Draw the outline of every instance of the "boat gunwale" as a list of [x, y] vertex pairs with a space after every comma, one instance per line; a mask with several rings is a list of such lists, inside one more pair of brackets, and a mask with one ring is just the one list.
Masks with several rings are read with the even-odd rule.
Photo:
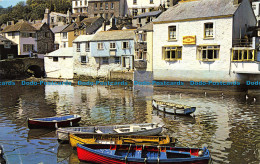
[[[73, 116], [77, 116], [76, 117], [65, 119], [67, 120], [62, 120], [58, 121], [58, 120], [51, 121], [37, 120], [35, 119], [43, 119], [48, 118], [61, 117], [65, 117], [63, 116], [57, 116], [51, 117], [37, 118], [28, 118], [28, 121], [42, 122], [51, 123], [57, 123], [55, 122], [59, 123], [68, 121], [75, 120], [81, 118], [81, 116], [79, 115], [74, 115]], [[68, 116], [72, 116], [72, 115], [66, 115]]]

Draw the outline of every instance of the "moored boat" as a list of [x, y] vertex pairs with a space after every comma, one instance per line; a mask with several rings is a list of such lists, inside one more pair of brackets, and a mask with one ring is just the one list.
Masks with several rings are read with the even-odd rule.
[[133, 135], [150, 136], [157, 135], [162, 132], [162, 126], [157, 124], [151, 123], [144, 123], [142, 124], [138, 124], [120, 125], [100, 126], [77, 127], [59, 128], [56, 131], [57, 137], [59, 141], [67, 141], [69, 140], [68, 135], [69, 133], [74, 134], [107, 134], [126, 135]]
[[100, 134], [69, 134], [69, 140], [72, 147], [76, 147], [78, 143], [81, 144], [135, 144], [144, 145], [142, 144], [149, 145], [172, 145], [172, 147], [175, 143], [175, 139], [173, 137], [165, 136], [137, 136], [133, 135], [131, 136], [127, 135], [127, 136], [122, 135]]
[[209, 150], [205, 148], [201, 149], [197, 148], [180, 148], [176, 147], [154, 146], [132, 145], [131, 144], [125, 145], [101, 144], [77, 144], [77, 151], [78, 157], [80, 161], [97, 163], [104, 164], [144, 164], [142, 163], [157, 164], [159, 163], [164, 164], [170, 164], [175, 163], [182, 164], [180, 163], [191, 164], [208, 164], [211, 160]]
[[78, 125], [78, 123], [81, 119], [82, 118], [78, 115], [68, 115], [66, 116], [57, 116], [53, 117], [39, 118], [29, 118], [28, 121], [28, 126], [30, 129], [37, 128], [47, 128], [54, 129], [60, 127], [65, 127], [74, 126]]
[[189, 115], [195, 112], [196, 111], [196, 107], [194, 107], [178, 104], [166, 102], [154, 100], [152, 102], [153, 107], [158, 110], [164, 112], [168, 114], [183, 115]]

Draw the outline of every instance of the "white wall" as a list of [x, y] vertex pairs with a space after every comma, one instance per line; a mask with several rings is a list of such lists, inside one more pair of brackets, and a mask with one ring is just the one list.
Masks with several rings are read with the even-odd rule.
[[[235, 74], [229, 75], [230, 67], [230, 59], [232, 44], [232, 17], [228, 18], [225, 18], [209, 20], [197, 20], [188, 22], [184, 22], [161, 24], [154, 24], [153, 45], [153, 62], [154, 76], [155, 80], [168, 80], [175, 81], [179, 80], [188, 81], [192, 80], [196, 81], [205, 80], [229, 81], [235, 79]], [[220, 45], [219, 60], [212, 62], [204, 62], [197, 60], [196, 56], [197, 54], [197, 46], [202, 44], [216, 44]], [[162, 60], [162, 47], [167, 45], [175, 45], [182, 46], [182, 60], [176, 61], [166, 61]], [[208, 40], [204, 39], [204, 23], [213, 21], [214, 25], [214, 39]], [[168, 26], [177, 25], [177, 41], [168, 41]], [[196, 34], [196, 45], [182, 45], [183, 36], [191, 36]]]

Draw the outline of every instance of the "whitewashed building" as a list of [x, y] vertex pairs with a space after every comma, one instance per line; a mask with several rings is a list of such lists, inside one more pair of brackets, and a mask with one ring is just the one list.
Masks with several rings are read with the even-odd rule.
[[69, 48], [62, 48], [47, 54], [44, 57], [44, 64], [46, 75], [49, 78], [53, 78], [72, 79], [73, 77], [73, 48], [71, 47], [67, 47]]
[[246, 38], [246, 28], [257, 24], [256, 19], [249, 0], [243, 0], [240, 4], [238, 0], [200, 0], [180, 3], [170, 8], [159, 16], [154, 22], [153, 45], [153, 68], [155, 80], [182, 81], [230, 81], [241, 80], [247, 76], [246, 72], [255, 73], [260, 73], [256, 61], [256, 56], [255, 47], [236, 44], [238, 39]]
[[252, 2], [252, 7], [254, 11], [256, 17], [259, 22], [260, 18], [260, 1], [254, 1], [256, 2]]

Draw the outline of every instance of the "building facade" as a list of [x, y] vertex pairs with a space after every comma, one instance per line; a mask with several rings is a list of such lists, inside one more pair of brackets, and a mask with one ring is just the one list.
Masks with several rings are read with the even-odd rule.
[[[199, 0], [201, 1], [184, 2], [174, 6], [163, 13], [155, 20], [153, 30], [153, 61], [154, 80], [182, 81], [233, 81], [242, 79], [246, 76], [235, 71], [244, 71], [249, 70], [252, 72], [257, 71], [256, 68], [258, 65], [255, 61], [255, 47], [248, 47], [240, 46], [235, 48], [235, 41], [246, 35], [247, 26], [256, 26], [256, 19], [250, 4], [248, 0], [244, 0], [241, 4], [237, 4], [236, 1], [228, 0], [230, 1], [221, 0], [217, 1], [211, 0]], [[211, 12], [207, 11], [211, 8]]]
[[0, 60], [9, 59], [17, 58], [18, 56], [18, 48], [17, 44], [8, 39], [3, 36], [0, 35]]

